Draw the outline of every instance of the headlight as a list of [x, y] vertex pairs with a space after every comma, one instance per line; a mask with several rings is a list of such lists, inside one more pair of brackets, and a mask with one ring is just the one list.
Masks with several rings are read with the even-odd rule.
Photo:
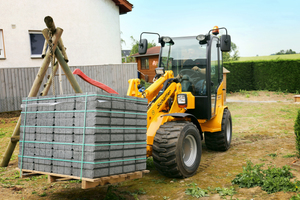
[[201, 34], [199, 35], [195, 38], [199, 41], [205, 40], [205, 35]]
[[173, 40], [169, 37], [163, 37], [162, 41], [163, 39], [163, 42], [168, 43], [172, 41]]
[[156, 68], [155, 71], [157, 75], [163, 75], [165, 73], [164, 68]]
[[178, 94], [177, 97], [177, 102], [180, 108], [181, 107], [182, 108], [183, 107], [187, 107], [187, 95], [185, 94]]

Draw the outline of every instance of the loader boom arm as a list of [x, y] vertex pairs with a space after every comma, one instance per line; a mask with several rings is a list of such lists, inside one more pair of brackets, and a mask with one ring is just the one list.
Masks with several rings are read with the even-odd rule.
[[129, 82], [129, 87], [127, 93], [128, 96], [143, 97], [148, 99], [148, 103], [154, 99], [162, 88], [164, 83], [167, 79], [174, 78], [173, 72], [171, 71], [166, 71], [164, 75], [162, 76], [146, 89], [142, 92], [139, 92], [138, 86], [140, 83], [140, 79], [131, 79], [127, 82]]

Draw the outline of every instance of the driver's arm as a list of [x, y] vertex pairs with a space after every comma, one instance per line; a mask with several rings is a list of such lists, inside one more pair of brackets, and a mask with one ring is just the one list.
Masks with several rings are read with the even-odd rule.
[[203, 74], [206, 74], [206, 69], [204, 69], [206, 68], [202, 69], [196, 66], [195, 65], [192, 69], [192, 70], [197, 71]]
[[179, 73], [175, 78], [176, 79], [181, 79], [182, 77], [183, 76]]

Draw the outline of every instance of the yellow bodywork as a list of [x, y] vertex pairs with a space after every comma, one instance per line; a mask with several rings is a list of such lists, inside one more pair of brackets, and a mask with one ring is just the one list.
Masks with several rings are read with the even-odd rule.
[[221, 126], [223, 114], [225, 108], [229, 108], [226, 106], [224, 106], [223, 86], [223, 85], [223, 83], [222, 81], [218, 89], [217, 94], [216, 109], [215, 113], [216, 113], [214, 117], [211, 118], [213, 119], [207, 120], [198, 119], [198, 121], [200, 124], [201, 128], [203, 132], [216, 132], [221, 131]]
[[[161, 125], [168, 121], [175, 121], [179, 119], [169, 116], [163, 116], [169, 113], [185, 113], [187, 109], [195, 109], [195, 98], [191, 92], [182, 92], [181, 88], [181, 84], [173, 82], [167, 88], [161, 96], [153, 103], [151, 103], [158, 94], [166, 80], [174, 77], [173, 72], [171, 71], [166, 71], [164, 75], [162, 76], [151, 85], [143, 92], [139, 92], [138, 87], [140, 83], [140, 79], [129, 79], [129, 87], [127, 93], [128, 96], [132, 96], [144, 98], [147, 98], [150, 106], [147, 112], [147, 156], [152, 156], [152, 147], [155, 135], [157, 131]], [[221, 125], [223, 114], [224, 109], [228, 107], [223, 105], [223, 81], [217, 91], [217, 96], [215, 115], [210, 120], [202, 119], [197, 119], [200, 125], [203, 132], [214, 132], [221, 131]], [[187, 95], [187, 108], [180, 108], [177, 103], [177, 95], [184, 93]], [[170, 98], [174, 100], [171, 107], [168, 102]], [[191, 120], [186, 118], [182, 118], [179, 120]]]

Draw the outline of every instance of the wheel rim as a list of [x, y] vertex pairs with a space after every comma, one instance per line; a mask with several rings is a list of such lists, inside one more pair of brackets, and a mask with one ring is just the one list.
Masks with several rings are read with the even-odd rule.
[[229, 143], [231, 139], [231, 133], [230, 135], [231, 131], [231, 128], [229, 118], [227, 121], [226, 133], [227, 137], [227, 142]]
[[191, 167], [194, 163], [196, 159], [197, 153], [197, 146], [196, 139], [191, 135], [187, 135], [189, 136], [186, 136], [183, 142], [183, 160], [185, 165], [189, 167]]

